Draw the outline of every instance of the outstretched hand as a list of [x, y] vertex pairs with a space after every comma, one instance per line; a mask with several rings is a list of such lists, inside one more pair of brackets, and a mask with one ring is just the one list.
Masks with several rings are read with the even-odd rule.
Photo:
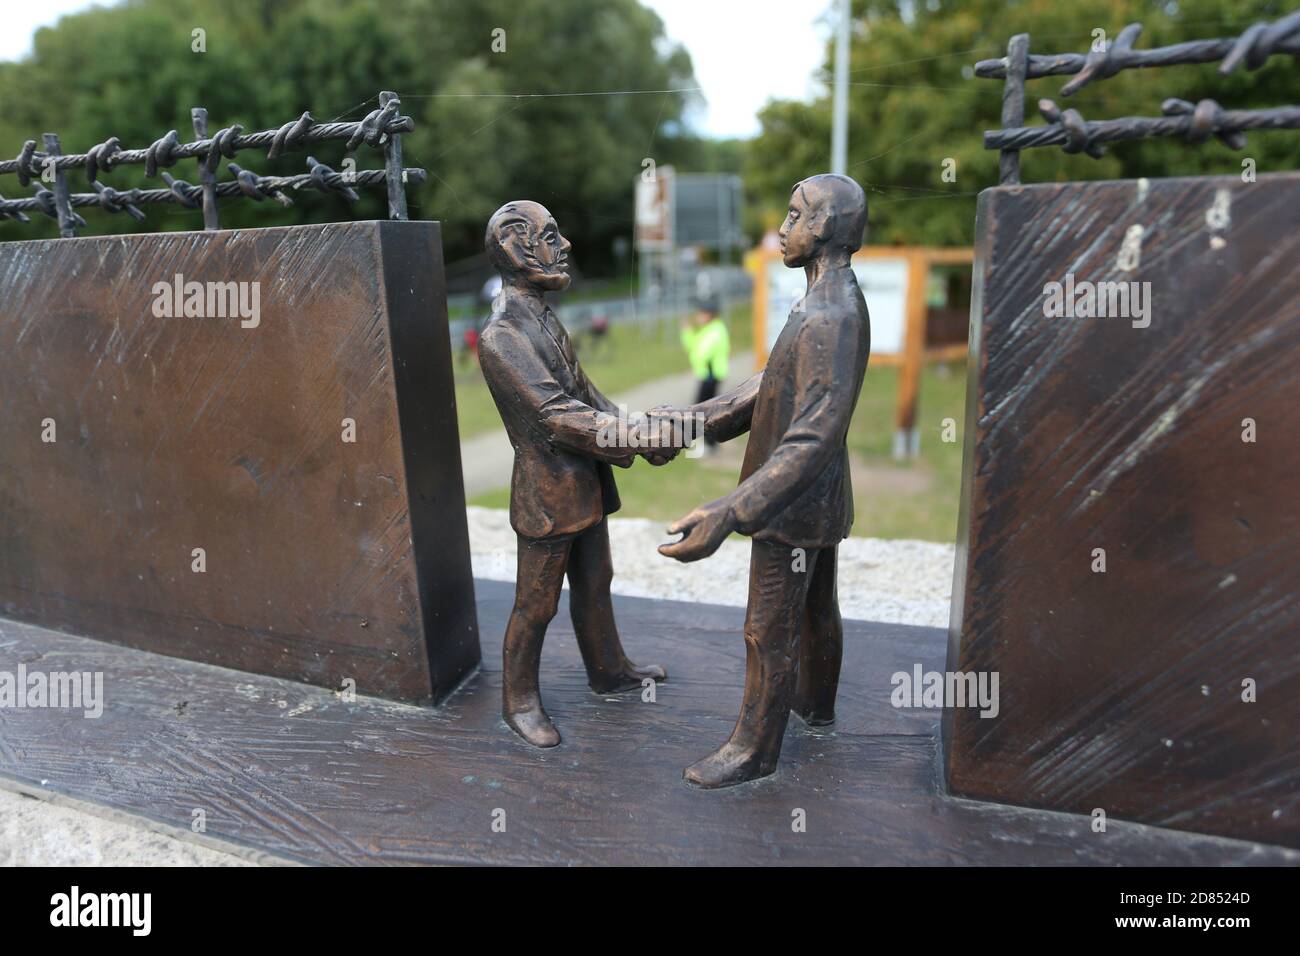
[[730, 533], [736, 529], [736, 521], [732, 513], [729, 499], [724, 497], [694, 510], [667, 528], [669, 534], [685, 534], [679, 541], [661, 545], [658, 549], [661, 554], [685, 562], [700, 560], [714, 553]]

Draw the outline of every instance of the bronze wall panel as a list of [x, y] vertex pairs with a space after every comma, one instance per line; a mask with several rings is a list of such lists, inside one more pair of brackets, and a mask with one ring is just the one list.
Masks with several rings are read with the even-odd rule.
[[[333, 687], [352, 677], [359, 693], [425, 703], [440, 699], [476, 665], [479, 657], [449, 350], [440, 234], [436, 222], [361, 222], [278, 228], [19, 242], [0, 245], [0, 610], [5, 616], [158, 652]], [[157, 317], [154, 286], [180, 275], [188, 282], [258, 282], [258, 323], [234, 317]], [[193, 548], [205, 549], [206, 572], [193, 571]], [[355, 443], [343, 441], [344, 418], [355, 420]], [[45, 419], [55, 421], [55, 442], [42, 441]]]

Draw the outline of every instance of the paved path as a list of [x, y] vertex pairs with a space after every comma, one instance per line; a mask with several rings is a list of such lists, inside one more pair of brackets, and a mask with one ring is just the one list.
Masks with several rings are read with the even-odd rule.
[[[475, 436], [461, 443], [461, 453], [466, 499], [488, 491], [507, 486], [510, 482], [513, 465], [513, 450], [503, 429]], [[625, 404], [632, 411], [639, 411], [664, 403], [687, 404], [694, 402], [697, 381], [688, 371], [647, 382], [611, 397], [616, 404]], [[732, 355], [729, 361], [731, 373], [724, 385], [724, 391], [740, 384], [752, 374], [754, 359], [752, 351]]]

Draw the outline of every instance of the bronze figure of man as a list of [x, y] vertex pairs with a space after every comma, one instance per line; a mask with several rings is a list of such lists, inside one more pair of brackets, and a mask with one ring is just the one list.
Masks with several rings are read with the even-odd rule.
[[[621, 507], [610, 464], [629, 467], [638, 453], [635, 423], [630, 439], [618, 444], [601, 438], [618, 432], [619, 409], [590, 382], [578, 362], [571, 339], [546, 302], [545, 294], [568, 287], [567, 259], [570, 247], [550, 213], [536, 202], [518, 201], [504, 204], [487, 223], [485, 249], [503, 284], [479, 343], [480, 365], [515, 452], [509, 517], [518, 537], [516, 593], [503, 644], [503, 719], [519, 736], [536, 747], [553, 747], [561, 738], [542, 705], [539, 688], [539, 662], [546, 629], [556, 613], [565, 575], [569, 579], [571, 618], [591, 689], [600, 695], [640, 687], [645, 679], [666, 680], [663, 667], [634, 665], [626, 657], [615, 625], [610, 590], [613, 571], [606, 515]], [[676, 452], [657, 447], [639, 452], [654, 464], [662, 464]]]
[[752, 536], [748, 605], [744, 634], [747, 660], [743, 705], [732, 735], [719, 750], [685, 770], [686, 781], [704, 788], [725, 787], [774, 772], [791, 708], [812, 725], [833, 723], [842, 651], [842, 626], [836, 591], [837, 544], [848, 534], [854, 516], [846, 436], [865, 373], [870, 347], [869, 313], [849, 261], [863, 240], [867, 215], [866, 197], [859, 184], [842, 175], [823, 174], [795, 185], [779, 235], [785, 265], [804, 268], [808, 286], [773, 346], [765, 370], [734, 391], [688, 409], [704, 417], [705, 434], [720, 442], [750, 432], [738, 487], [727, 496], [692, 511], [667, 530], [684, 538], [659, 548], [664, 555], [691, 562], [711, 555], [733, 530]]

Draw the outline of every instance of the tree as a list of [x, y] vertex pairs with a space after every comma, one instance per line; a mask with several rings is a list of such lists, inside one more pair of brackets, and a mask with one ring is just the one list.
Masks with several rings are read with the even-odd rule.
[[[117, 6], [90, 8], [37, 33], [32, 57], [0, 67], [0, 156], [16, 156], [24, 140], [57, 130], [66, 152], [82, 152], [116, 134], [128, 148], [145, 146], [172, 128], [191, 140], [190, 107], [207, 107], [211, 131], [239, 121], [248, 129], [273, 128], [309, 109], [318, 121], [362, 118], [380, 89], [396, 90], [417, 128], [403, 141], [407, 164], [429, 169], [428, 183], [408, 190], [413, 217], [443, 220], [446, 255], [452, 259], [480, 252], [485, 219], [505, 200], [530, 197], [549, 204], [574, 242], [576, 259], [586, 272], [599, 272], [611, 262], [613, 239], [632, 232], [633, 184], [647, 155], [662, 165], [701, 154], [699, 144], [681, 131], [685, 93], [602, 95], [608, 91], [677, 90], [695, 86], [689, 56], [667, 42], [660, 19], [634, 0], [295, 0], [233, 4], [204, 0], [130, 0]], [[269, 203], [223, 203], [222, 226], [257, 226], [385, 216], [383, 190], [367, 190], [353, 208], [336, 196], [306, 195], [289, 211]], [[90, 210], [84, 234], [202, 228], [196, 213], [173, 206], [154, 206], [146, 224]], [[305, 172], [305, 153], [298, 150], [271, 162], [251, 151], [237, 161], [261, 175]], [[115, 188], [154, 187], [140, 166], [126, 166], [102, 176]], [[0, 225], [0, 240], [56, 235], [48, 221]], [[343, 158], [342, 143], [323, 145], [312, 154], [338, 170]], [[359, 170], [381, 166], [381, 154], [363, 145], [356, 159]], [[171, 170], [179, 178], [198, 182], [192, 159]], [[0, 187], [10, 199], [22, 193], [15, 177], [4, 176]], [[83, 176], [75, 171], [68, 176], [73, 191], [89, 191]], [[206, 52], [192, 51], [194, 29], [203, 29]]]
[[[1087, 52], [1099, 28], [1110, 40], [1130, 21], [1145, 25], [1139, 46], [1161, 46], [1187, 40], [1236, 35], [1258, 19], [1273, 19], [1287, 11], [1280, 3], [1251, 0], [1181, 0], [1177, 3], [1117, 3], [1112, 0], [1025, 0], [1010, 3], [1005, 0], [854, 0], [850, 59], [849, 172], [869, 191], [871, 243], [971, 244], [977, 192], [998, 182], [998, 155], [982, 148], [982, 132], [1000, 127], [1002, 81], [973, 78], [976, 60], [1001, 57], [1012, 34], [1030, 33], [1030, 53]], [[1057, 93], [1068, 77], [1040, 78], [1027, 84], [1026, 123], [1043, 123], [1035, 103], [1044, 97], [1079, 110], [1087, 120], [1158, 114], [1164, 98], [1215, 99], [1226, 107], [1256, 108], [1300, 102], [1300, 74], [1291, 58], [1277, 56], [1261, 70], [1220, 77], [1213, 64], [1129, 71], [1091, 85], [1066, 100]], [[1114, 144], [1100, 161], [1050, 148], [1021, 152], [1024, 182], [1240, 173], [1243, 155], [1254, 158], [1260, 171], [1295, 168], [1296, 132], [1252, 133], [1242, 154], [1214, 141], [1195, 147], [1169, 139]], [[755, 218], [767, 226], [780, 222], [792, 183], [829, 167], [830, 101], [828, 96], [811, 103], [771, 102], [761, 114], [762, 131], [746, 152], [746, 183]], [[824, 78], [830, 80], [832, 48], [829, 44]], [[954, 182], [943, 178], [945, 167], [955, 170]]]

